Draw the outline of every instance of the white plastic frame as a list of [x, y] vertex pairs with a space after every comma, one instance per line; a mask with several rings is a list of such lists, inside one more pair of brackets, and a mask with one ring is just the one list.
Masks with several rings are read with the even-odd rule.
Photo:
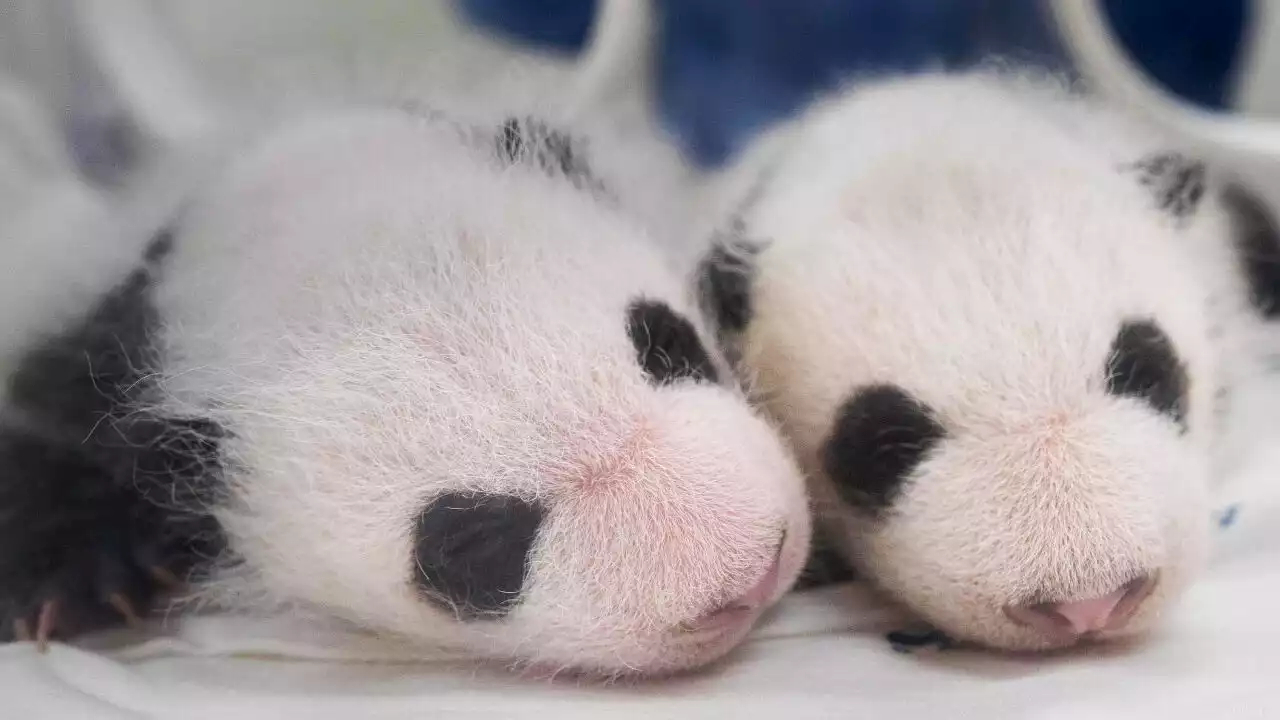
[[[1049, 0], [1062, 37], [1082, 73], [1096, 89], [1207, 153], [1254, 163], [1261, 161], [1280, 166], [1280, 122], [1233, 113], [1222, 113], [1204, 110], [1180, 99], [1151, 81], [1133, 62], [1115, 40], [1104, 17], [1099, 0]], [[1262, 23], [1280, 24], [1280, 14], [1263, 8], [1256, 18]], [[1280, 28], [1253, 29], [1254, 38], [1280, 37]]]

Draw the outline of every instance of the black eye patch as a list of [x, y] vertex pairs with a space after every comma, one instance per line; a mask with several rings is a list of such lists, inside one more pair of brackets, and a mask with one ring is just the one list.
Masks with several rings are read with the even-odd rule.
[[889, 383], [862, 387], [838, 411], [833, 429], [822, 450], [823, 468], [845, 502], [873, 515], [879, 514], [890, 507], [909, 476], [928, 454], [947, 434], [928, 407], [901, 388]]
[[1131, 320], [1122, 324], [1112, 343], [1106, 366], [1107, 391], [1117, 397], [1130, 397], [1144, 401], [1157, 412], [1167, 416], [1179, 425], [1184, 432], [1187, 428], [1188, 380], [1185, 368], [1179, 359], [1170, 340], [1157, 324], [1148, 320]]
[[413, 578], [431, 600], [448, 609], [456, 611], [462, 620], [500, 617], [510, 611], [518, 601], [524, 584], [530, 555], [545, 515], [542, 505], [508, 495], [447, 493], [430, 502], [419, 516], [416, 524]]
[[637, 360], [652, 384], [660, 386], [684, 380], [715, 383], [719, 380], [717, 370], [691, 322], [674, 311], [665, 303], [638, 299], [630, 305], [627, 315], [627, 330], [637, 354]]

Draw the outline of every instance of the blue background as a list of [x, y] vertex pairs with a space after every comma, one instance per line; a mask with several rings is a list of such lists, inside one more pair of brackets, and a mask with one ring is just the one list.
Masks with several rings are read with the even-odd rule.
[[[760, 128], [791, 113], [815, 93], [843, 76], [907, 72], [928, 66], [960, 68], [995, 54], [1070, 72], [1070, 67], [1042, 3], [1035, 0], [656, 0], [659, 32], [658, 103], [662, 119], [696, 160], [708, 166], [722, 162]], [[1248, 0], [1109, 0], [1103, 4], [1118, 38], [1146, 71], [1172, 91], [1203, 107], [1225, 108], [1252, 5]], [[573, 52], [581, 48], [594, 18], [595, 0], [460, 0], [465, 13], [478, 25], [515, 41]]]

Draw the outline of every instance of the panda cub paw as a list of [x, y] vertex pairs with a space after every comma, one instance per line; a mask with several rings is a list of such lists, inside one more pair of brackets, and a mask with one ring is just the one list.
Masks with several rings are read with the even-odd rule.
[[166, 591], [179, 589], [183, 553], [177, 551], [178, 527], [161, 518], [159, 510], [130, 488], [121, 488], [104, 468], [61, 444], [17, 433], [0, 435], [0, 548], [0, 642], [35, 640], [43, 651], [51, 640], [68, 640], [85, 633], [123, 625], [139, 625]]

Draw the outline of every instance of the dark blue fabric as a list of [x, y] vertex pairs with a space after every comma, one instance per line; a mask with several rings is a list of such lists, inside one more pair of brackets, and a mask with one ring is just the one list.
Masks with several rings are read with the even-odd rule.
[[1103, 6], [1114, 32], [1133, 57], [1154, 79], [1185, 99], [1209, 108], [1222, 109], [1227, 106], [1239, 52], [1254, 8], [1248, 0], [1105, 0]]
[[658, 100], [662, 116], [702, 164], [719, 165], [758, 129], [791, 114], [812, 95], [851, 75], [864, 77], [917, 70], [927, 66], [954, 68], [969, 65], [994, 53], [1064, 70], [1065, 57], [1041, 3], [1024, 0], [657, 0], [662, 13]]
[[916, 70], [930, 63], [953, 65], [964, 56], [963, 29], [966, 14], [961, 3], [941, 0], [658, 0], [662, 49], [658, 62], [658, 100], [663, 118], [681, 136], [699, 162], [719, 164], [757, 129], [792, 112], [814, 93], [851, 72], [870, 74]]
[[596, 0], [458, 0], [461, 9], [470, 21], [491, 31], [523, 42], [562, 50], [575, 51], [583, 46], [594, 21]]
[[[659, 113], [695, 159], [706, 165], [720, 164], [759, 129], [792, 113], [813, 95], [843, 77], [905, 72], [928, 66], [959, 68], [996, 54], [1067, 71], [1071, 70], [1048, 16], [1044, 0], [657, 0], [660, 47], [657, 72]], [[1152, 76], [1186, 99], [1212, 107], [1224, 106], [1235, 71], [1236, 56], [1248, 21], [1250, 0], [1107, 0], [1105, 7], [1120, 39]], [[534, 43], [572, 49], [583, 44], [595, 11], [596, 0], [461, 0], [463, 9], [481, 26]]]

